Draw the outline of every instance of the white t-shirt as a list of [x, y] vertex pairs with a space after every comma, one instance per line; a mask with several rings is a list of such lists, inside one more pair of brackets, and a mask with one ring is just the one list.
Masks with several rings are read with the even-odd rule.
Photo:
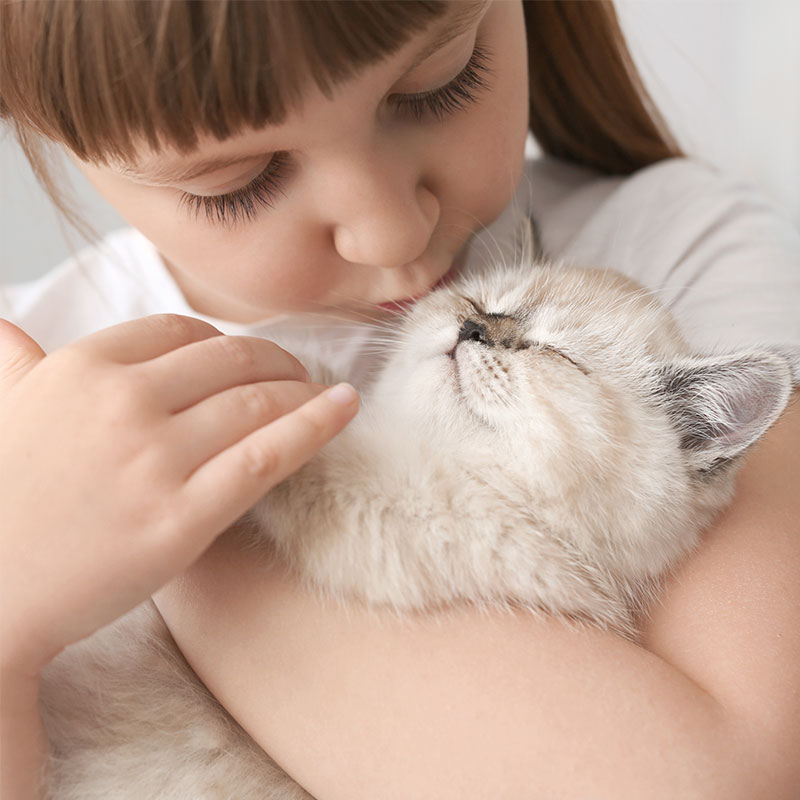
[[[492, 225], [472, 240], [467, 264], [482, 264], [498, 245], [512, 241], [520, 214], [532, 214], [537, 221], [544, 249], [550, 257], [581, 266], [602, 266], [619, 270], [653, 290], [674, 313], [690, 342], [702, 351], [730, 351], [751, 346], [781, 349], [795, 359], [795, 378], [800, 381], [800, 231], [753, 189], [725, 178], [707, 166], [689, 159], [672, 159], [655, 164], [629, 177], [609, 177], [550, 158], [529, 160], [511, 205]], [[208, 317], [191, 308], [151, 243], [133, 229], [113, 233], [35, 281], [0, 287], [0, 314], [21, 327], [48, 352], [96, 330], [137, 317], [168, 311], [204, 319], [226, 333], [267, 337], [288, 348], [313, 336], [319, 356], [337, 369], [358, 361], [355, 357], [368, 332], [351, 325], [346, 336], [330, 336], [331, 327], [312, 315], [298, 314], [246, 325]]]

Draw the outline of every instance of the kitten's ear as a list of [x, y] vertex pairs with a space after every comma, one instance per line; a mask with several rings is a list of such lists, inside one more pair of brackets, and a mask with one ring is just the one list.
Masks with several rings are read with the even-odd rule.
[[707, 470], [733, 460], [765, 433], [784, 409], [791, 391], [790, 367], [783, 358], [767, 352], [749, 352], [718, 358], [690, 359], [673, 364], [662, 372], [661, 390], [666, 401], [668, 410], [681, 436], [681, 447], [690, 454], [690, 461], [699, 469]]
[[518, 227], [517, 239], [519, 246], [521, 262], [527, 264], [543, 260], [543, 252], [541, 247], [539, 231], [535, 219], [531, 216], [526, 216], [520, 223]]

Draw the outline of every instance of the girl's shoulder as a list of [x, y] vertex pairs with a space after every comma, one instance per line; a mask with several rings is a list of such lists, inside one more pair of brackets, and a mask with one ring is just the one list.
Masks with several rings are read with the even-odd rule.
[[618, 270], [654, 291], [676, 316], [693, 345], [705, 350], [730, 350], [742, 347], [772, 347], [800, 355], [800, 232], [792, 220], [754, 187], [695, 159], [677, 158], [656, 163], [629, 176], [604, 176], [548, 158], [528, 164], [525, 175], [530, 188], [532, 214], [538, 219], [544, 249], [552, 258], [583, 266], [598, 266]]
[[672, 242], [662, 261], [679, 259], [682, 246], [716, 232], [731, 236], [733, 228], [746, 224], [758, 244], [770, 244], [792, 258], [798, 258], [800, 241], [797, 228], [788, 216], [751, 185], [694, 158], [671, 158], [656, 163], [627, 176], [611, 176], [555, 159], [548, 157], [527, 161], [523, 180], [526, 185], [531, 211], [541, 226], [546, 251], [556, 257], [592, 261], [615, 258], [626, 266], [638, 255], [638, 248], [648, 245], [650, 252]]

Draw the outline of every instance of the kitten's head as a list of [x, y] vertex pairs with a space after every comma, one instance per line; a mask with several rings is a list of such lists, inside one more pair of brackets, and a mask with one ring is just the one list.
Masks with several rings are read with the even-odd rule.
[[697, 512], [721, 502], [729, 490], [729, 468], [740, 454], [770, 426], [784, 407], [790, 391], [789, 369], [782, 359], [769, 353], [747, 352], [730, 356], [703, 358], [691, 355], [670, 315], [641, 287], [611, 271], [523, 265], [465, 279], [429, 294], [413, 308], [400, 333], [401, 341], [376, 387], [376, 404], [403, 411], [397, 427], [412, 426], [455, 457], [472, 459], [488, 472], [496, 467], [535, 484], [537, 493], [569, 499], [594, 486], [596, 497], [587, 500], [602, 512], [612, 502], [666, 502], [692, 499]]

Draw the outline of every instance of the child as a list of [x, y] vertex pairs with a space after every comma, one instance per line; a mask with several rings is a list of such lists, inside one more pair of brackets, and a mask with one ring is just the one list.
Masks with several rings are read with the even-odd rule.
[[[670, 586], [636, 646], [599, 631], [576, 631], [555, 620], [457, 609], [403, 621], [355, 607], [331, 608], [303, 592], [281, 568], [254, 564], [224, 532], [262, 495], [345, 426], [358, 407], [351, 388], [314, 386], [287, 350], [302, 332], [358, 371], [366, 338], [353, 320], [380, 318], [397, 302], [418, 296], [509, 238], [515, 213], [535, 213], [547, 252], [573, 261], [613, 265], [662, 293], [695, 342], [707, 346], [773, 345], [788, 350], [799, 345], [798, 233], [752, 194], [679, 156], [635, 78], [610, 6], [604, 3], [175, 3], [10, 3], [0, 7], [0, 108], [58, 202], [61, 197], [44, 164], [38, 137], [60, 143], [99, 190], [139, 232], [125, 232], [33, 284], [6, 288], [0, 338], [0, 506], [3, 510], [3, 795], [32, 798], [46, 747], [36, 711], [39, 672], [63, 647], [93, 632], [156, 592], [159, 607], [192, 666], [233, 715], [315, 797], [790, 797], [798, 785], [800, 625], [798, 503], [790, 478], [798, 469], [800, 421], [792, 408], [748, 459], [737, 502]], [[544, 151], [559, 158], [523, 163], [528, 123]]]

